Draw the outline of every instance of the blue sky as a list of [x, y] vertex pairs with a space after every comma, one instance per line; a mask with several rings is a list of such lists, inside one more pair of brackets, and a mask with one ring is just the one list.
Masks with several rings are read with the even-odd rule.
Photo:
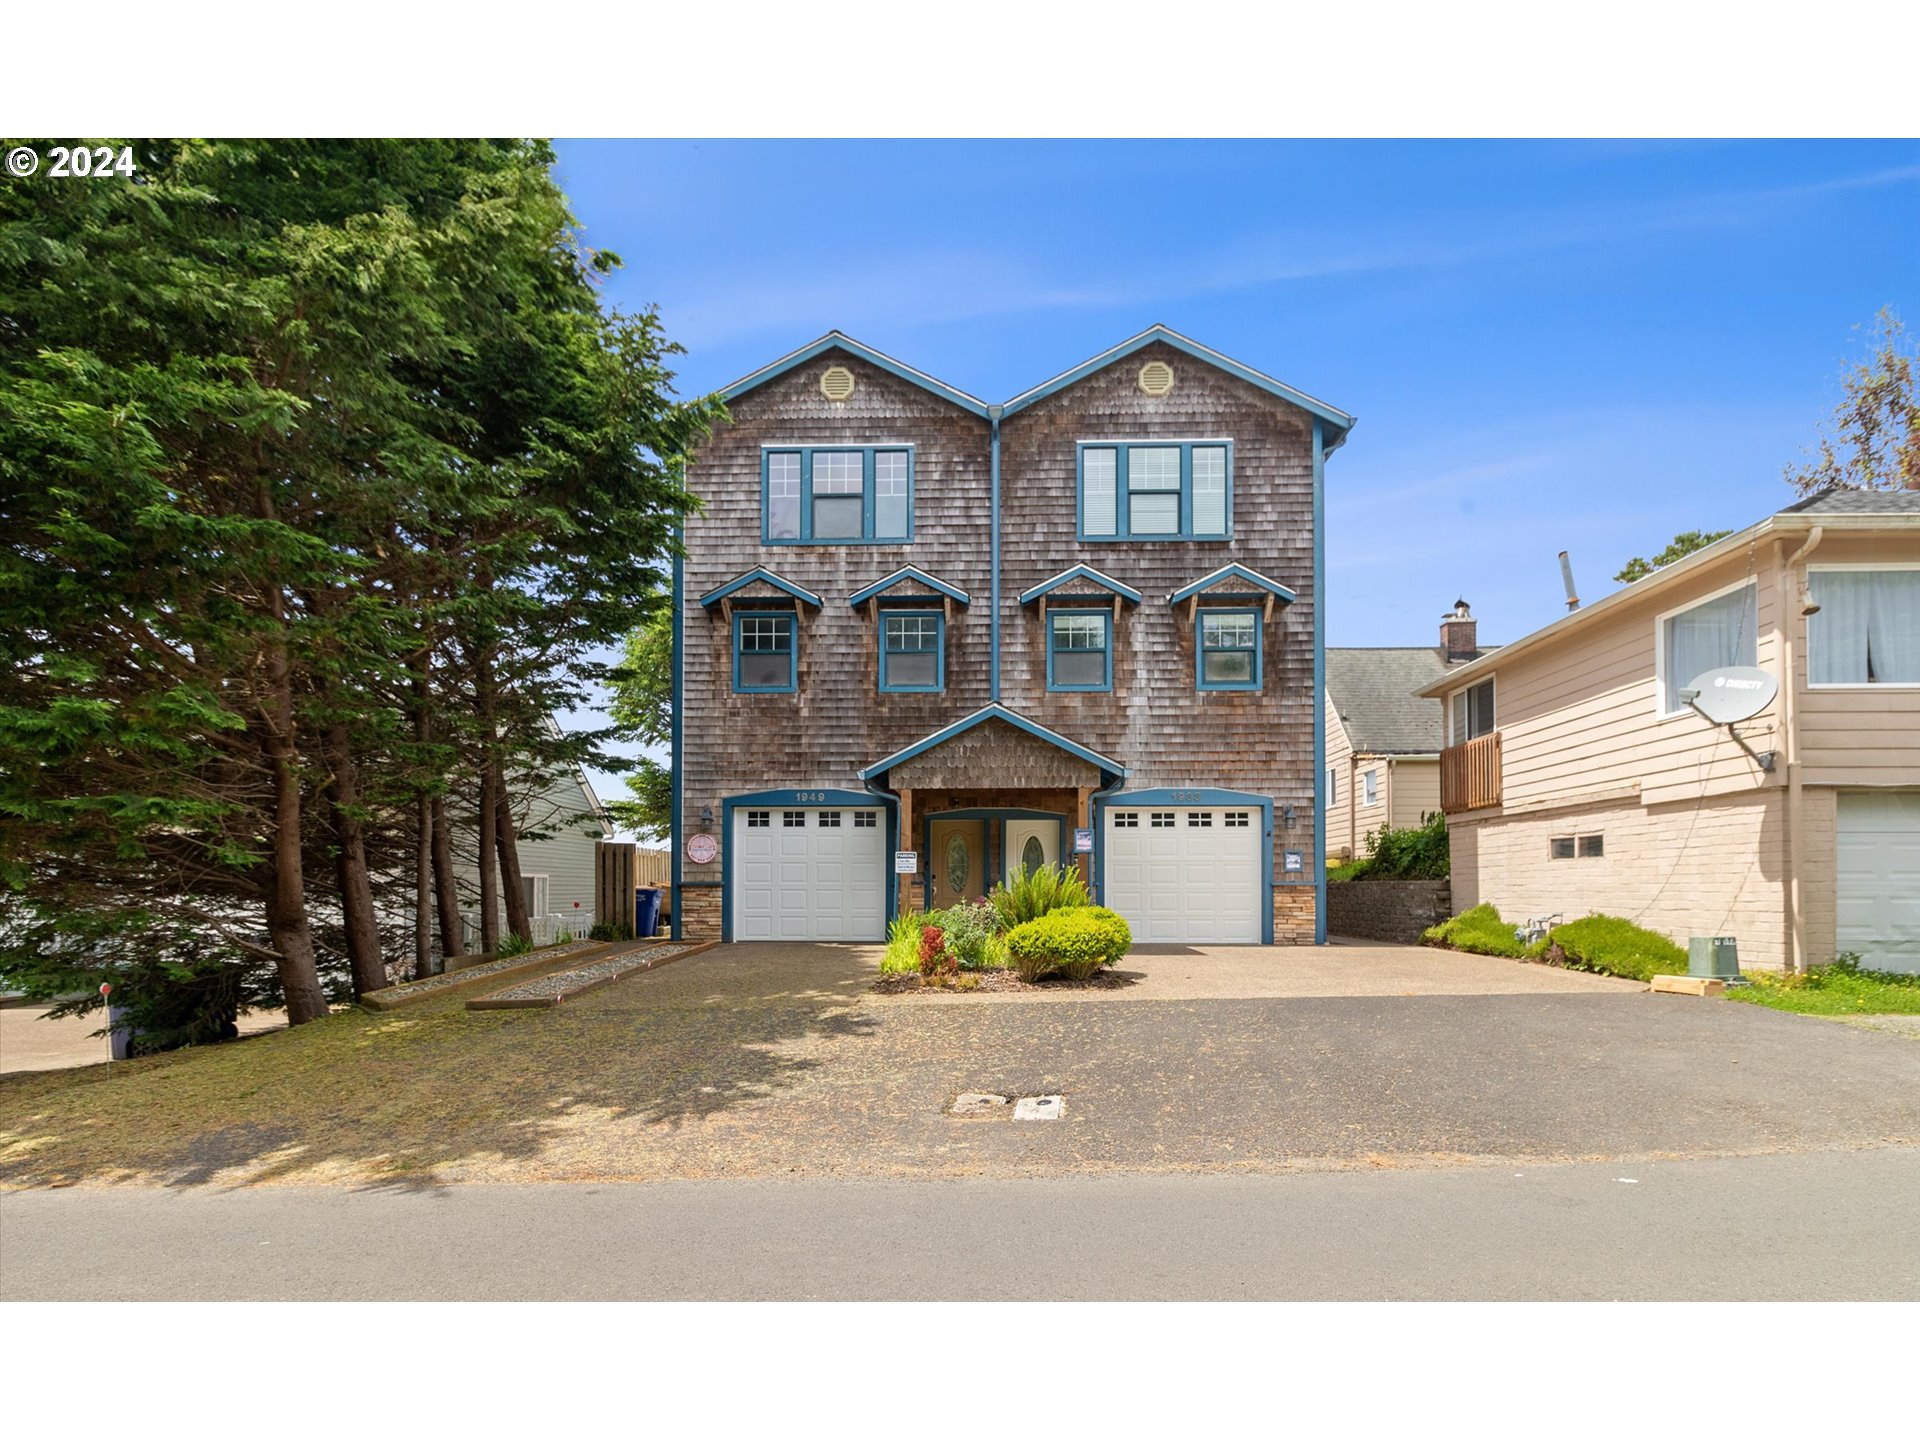
[[1792, 499], [1779, 473], [1815, 440], [1866, 322], [1886, 303], [1920, 324], [1920, 146], [1909, 142], [1520, 143], [1382, 142], [620, 142], [562, 142], [559, 174], [591, 243], [618, 252], [627, 263], [606, 290], [614, 306], [657, 304], [682, 356], [682, 391], [711, 390], [835, 327], [987, 400], [1001, 400], [1159, 321], [1360, 416], [1350, 442], [1328, 465], [1329, 644], [1427, 644], [1456, 595], [1470, 600], [1489, 640], [1514, 639], [1562, 612], [1556, 551], [1569, 548], [1583, 599], [1598, 599], [1628, 556], [1656, 551], [1678, 530], [1745, 525]]

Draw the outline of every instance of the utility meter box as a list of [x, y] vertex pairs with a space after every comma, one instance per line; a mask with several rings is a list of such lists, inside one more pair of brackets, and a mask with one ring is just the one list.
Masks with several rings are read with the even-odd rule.
[[1698, 978], [1735, 979], [1740, 976], [1735, 938], [1730, 936], [1701, 937], [1695, 935], [1689, 939], [1689, 976]]

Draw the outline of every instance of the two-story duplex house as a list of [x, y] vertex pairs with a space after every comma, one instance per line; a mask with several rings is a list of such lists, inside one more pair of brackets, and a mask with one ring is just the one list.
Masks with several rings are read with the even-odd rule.
[[[1743, 964], [1772, 968], [1818, 964], [1850, 951], [1876, 967], [1920, 972], [1920, 493], [1829, 491], [1801, 501], [1423, 687], [1448, 729], [1440, 776], [1451, 841], [1455, 909], [1491, 900], [1511, 919], [1600, 911], [1624, 916], [1684, 943], [1692, 935], [1733, 935]], [[1710, 722], [1689, 703], [1695, 681], [1727, 666], [1764, 669], [1778, 689], [1761, 709], [1730, 727]]]
[[1324, 741], [1320, 708], [1322, 467], [1353, 425], [1352, 416], [1159, 325], [1001, 404], [988, 404], [835, 331], [724, 389], [731, 417], [691, 458], [688, 481], [702, 508], [687, 521], [675, 578], [675, 924], [683, 933], [739, 939], [880, 940], [892, 914], [978, 896], [1021, 867], [1077, 858], [1098, 897], [1130, 919], [1140, 941], [1250, 943], [1321, 940], [1322, 841], [1315, 825]]

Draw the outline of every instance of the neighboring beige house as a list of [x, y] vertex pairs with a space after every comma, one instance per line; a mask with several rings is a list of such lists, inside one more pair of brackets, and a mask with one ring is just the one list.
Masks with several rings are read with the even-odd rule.
[[[1606, 911], [1685, 942], [1692, 935], [1733, 935], [1747, 967], [1801, 967], [1854, 951], [1873, 967], [1920, 971], [1920, 493], [1828, 491], [1789, 507], [1425, 686], [1421, 694], [1440, 702], [1450, 744], [1441, 754], [1442, 804], [1449, 817], [1455, 911], [1490, 900], [1511, 920]], [[1732, 727], [1712, 725], [1685, 702], [1690, 679], [1731, 664], [1767, 670], [1780, 690], [1755, 716]]]
[[1483, 653], [1477, 646], [1477, 623], [1464, 599], [1442, 618], [1438, 646], [1331, 648], [1326, 651], [1326, 765], [1325, 788], [1328, 863], [1345, 862], [1368, 852], [1368, 836], [1382, 829], [1414, 826], [1440, 808], [1439, 756], [1444, 743], [1444, 726], [1431, 701], [1422, 697], [1423, 689]]

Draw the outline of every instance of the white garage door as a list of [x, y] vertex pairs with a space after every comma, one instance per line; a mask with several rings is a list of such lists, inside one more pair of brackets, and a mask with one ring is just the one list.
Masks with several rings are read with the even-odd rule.
[[885, 827], [881, 809], [742, 809], [734, 811], [733, 858], [733, 937], [738, 940], [808, 940], [877, 941], [885, 938]]
[[1837, 903], [1837, 951], [1858, 953], [1866, 967], [1920, 973], [1920, 792], [1859, 792], [1838, 794], [1836, 861]]
[[1260, 943], [1262, 938], [1261, 809], [1197, 808], [1110, 808], [1106, 811], [1103, 866], [1105, 903], [1126, 918], [1138, 943]]

